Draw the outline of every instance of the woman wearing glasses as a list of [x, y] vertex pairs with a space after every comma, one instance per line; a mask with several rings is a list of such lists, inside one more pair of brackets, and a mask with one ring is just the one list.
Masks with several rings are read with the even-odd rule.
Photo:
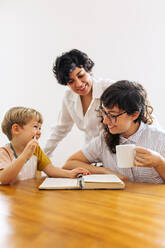
[[[100, 110], [105, 128], [103, 133], [102, 131], [99, 136], [94, 139], [81, 150], [70, 157], [64, 166], [67, 169], [71, 169], [80, 166], [89, 169], [91, 173], [99, 173], [110, 174], [108, 173], [116, 174], [122, 178], [125, 177], [132, 181], [158, 183], [165, 183], [165, 131], [152, 125], [152, 109], [147, 100], [147, 94], [144, 88], [140, 84], [128, 81], [118, 81], [107, 88], [101, 96], [101, 103]], [[118, 168], [116, 164], [116, 144], [136, 144], [136, 149], [135, 166], [132, 168]], [[91, 165], [92, 162], [102, 161], [104, 167], [96, 167]]]
[[85, 133], [85, 143], [87, 143], [93, 138], [99, 135], [100, 130], [102, 126], [99, 121], [96, 110], [99, 106], [100, 102], [100, 97], [103, 92], [112, 82], [112, 80], [97, 80], [93, 78], [91, 74], [93, 69], [94, 63], [88, 56], [88, 55], [78, 50], [74, 49], [70, 51], [65, 53], [61, 56], [56, 59], [53, 69], [53, 71], [58, 83], [65, 86], [68, 86], [63, 100], [61, 112], [60, 112], [57, 125], [52, 128], [51, 134], [48, 140], [44, 149], [45, 153], [50, 156], [58, 144], [71, 130], [75, 123], [79, 129]]

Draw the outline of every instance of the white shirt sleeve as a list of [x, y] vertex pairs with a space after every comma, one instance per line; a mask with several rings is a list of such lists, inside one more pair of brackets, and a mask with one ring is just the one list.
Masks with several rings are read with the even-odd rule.
[[91, 142], [86, 145], [82, 148], [82, 152], [86, 158], [87, 158], [90, 163], [98, 162], [102, 162], [103, 146], [104, 148], [103, 141], [103, 137], [102, 132], [99, 136], [91, 140]]
[[57, 124], [51, 128], [51, 133], [49, 138], [48, 139], [44, 149], [43, 149], [46, 154], [46, 155], [50, 156], [57, 146], [60, 141], [70, 132], [73, 126], [74, 122], [68, 111], [66, 104], [65, 99], [63, 99], [62, 108], [59, 114]]

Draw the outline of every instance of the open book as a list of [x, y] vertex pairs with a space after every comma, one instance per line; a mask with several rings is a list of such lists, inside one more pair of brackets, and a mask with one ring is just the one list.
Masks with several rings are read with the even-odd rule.
[[93, 175], [81, 176], [78, 178], [73, 179], [67, 178], [46, 178], [43, 182], [39, 187], [39, 189], [123, 189], [125, 186], [124, 182], [117, 177], [116, 175], [108, 174], [95, 174]]

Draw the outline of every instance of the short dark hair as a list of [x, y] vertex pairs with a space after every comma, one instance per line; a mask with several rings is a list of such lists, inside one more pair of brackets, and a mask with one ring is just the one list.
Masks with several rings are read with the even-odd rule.
[[[141, 84], [134, 82], [132, 82], [127, 80], [123, 80], [115, 83], [109, 86], [103, 93], [100, 99], [102, 105], [107, 108], [112, 108], [116, 105], [120, 110], [124, 110], [129, 115], [131, 115], [137, 111], [141, 112], [140, 113], [138, 117], [134, 122], [138, 122], [141, 123], [141, 121], [148, 124], [152, 124], [153, 120], [152, 115], [153, 109], [148, 100], [146, 91]], [[114, 153], [116, 152], [116, 148], [115, 147], [119, 144], [119, 140], [120, 134], [116, 134], [114, 135], [110, 133], [108, 127], [104, 124], [105, 130], [105, 140], [110, 150]]]
[[94, 62], [89, 58], [87, 54], [83, 52], [76, 49], [73, 49], [68, 52], [64, 53], [61, 56], [57, 57], [57, 58], [53, 66], [53, 72], [59, 84], [66, 85], [69, 80], [69, 76], [72, 71], [77, 67], [82, 68], [84, 68], [86, 72], [90, 72], [92, 69], [94, 65]]

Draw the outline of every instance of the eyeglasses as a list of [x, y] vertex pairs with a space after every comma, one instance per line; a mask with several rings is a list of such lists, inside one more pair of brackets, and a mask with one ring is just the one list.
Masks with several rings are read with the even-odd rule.
[[117, 119], [117, 117], [118, 117], [124, 114], [125, 112], [126, 114], [126, 111], [116, 115], [114, 115], [110, 113], [106, 113], [103, 108], [101, 105], [99, 108], [100, 113], [101, 112], [103, 119], [106, 115], [107, 117], [113, 124], [116, 123]]

